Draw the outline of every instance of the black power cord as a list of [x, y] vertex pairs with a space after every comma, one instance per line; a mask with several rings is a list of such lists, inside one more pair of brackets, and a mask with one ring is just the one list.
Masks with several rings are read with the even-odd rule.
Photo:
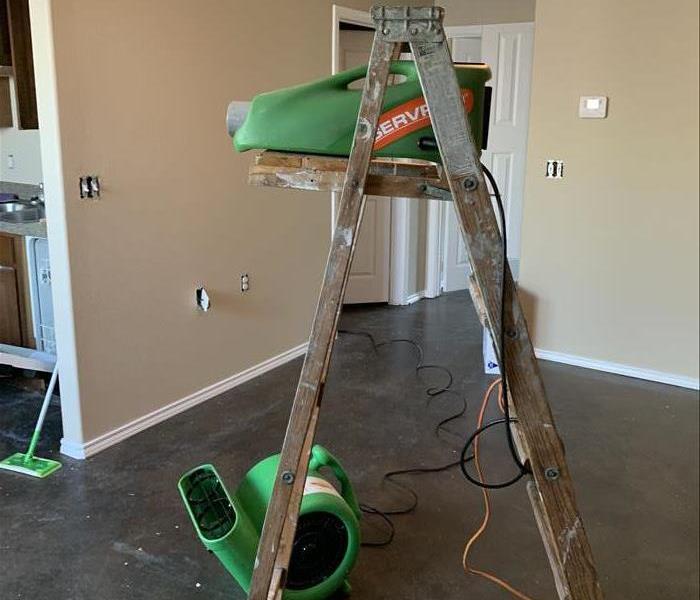
[[[519, 481], [529, 470], [519, 457], [510, 425], [518, 420], [510, 417], [505, 347], [505, 322], [506, 310], [505, 293], [507, 281], [507, 237], [505, 212], [499, 188], [490, 170], [482, 164], [483, 171], [491, 186], [498, 209], [501, 228], [502, 250], [499, 342], [499, 364], [501, 373], [504, 417], [489, 422], [473, 432], [463, 446], [459, 460], [437, 467], [421, 467], [385, 472], [383, 479], [402, 489], [412, 497], [409, 505], [400, 509], [382, 510], [367, 504], [359, 504], [364, 513], [379, 516], [390, 529], [386, 539], [379, 541], [368, 541], [361, 544], [367, 547], [384, 547], [392, 542], [395, 534], [395, 527], [390, 517], [412, 513], [418, 505], [418, 496], [413, 488], [392, 479], [400, 475], [433, 473], [445, 471], [458, 466], [467, 480], [478, 487], [489, 489], [500, 489], [508, 487]], [[469, 451], [479, 435], [491, 428], [501, 424], [505, 425], [508, 446], [513, 460], [518, 469], [518, 473], [510, 479], [500, 483], [489, 483], [473, 477], [467, 470], [467, 464], [475, 458]], [[417, 350], [418, 356], [416, 372], [426, 369], [442, 370], [449, 377], [445, 386], [426, 388], [426, 394], [431, 398], [444, 393], [456, 393], [450, 389], [454, 380], [450, 370], [440, 365], [424, 364], [424, 350], [415, 340], [399, 338], [377, 343], [373, 335], [364, 331], [338, 330], [339, 334], [359, 335], [368, 338], [375, 352], [382, 346], [397, 343], [406, 343], [411, 345]], [[448, 423], [464, 415], [467, 408], [466, 399], [461, 396], [463, 404], [461, 410], [438, 423], [435, 429], [436, 436], [442, 430], [457, 436], [444, 426]]]
[[[416, 467], [386, 472], [383, 476], [382, 480], [392, 484], [408, 495], [411, 499], [406, 506], [397, 508], [383, 510], [366, 503], [360, 503], [360, 508], [365, 514], [378, 516], [388, 527], [388, 532], [385, 539], [376, 541], [365, 541], [360, 544], [365, 547], [384, 547], [392, 543], [395, 533], [395, 527], [391, 517], [412, 513], [418, 507], [418, 496], [413, 488], [395, 479], [399, 476], [437, 473], [446, 471], [473, 460], [473, 456], [463, 456], [459, 459], [448, 464], [431, 467]], [[441, 386], [430, 386], [424, 391], [430, 400], [442, 394], [452, 394], [460, 398], [462, 402], [460, 410], [439, 422], [435, 428], [435, 435], [439, 437], [441, 431], [460, 438], [462, 437], [444, 426], [463, 416], [468, 408], [466, 399], [450, 388], [453, 384], [454, 378], [451, 371], [442, 365], [424, 363], [424, 351], [421, 345], [414, 340], [406, 338], [396, 338], [381, 342], [377, 342], [374, 336], [369, 332], [356, 330], [339, 329], [337, 334], [354, 335], [364, 337], [369, 340], [375, 353], [382, 347], [401, 343], [411, 345], [416, 351], [418, 358], [415, 370], [419, 374], [422, 370], [431, 369], [441, 371], [447, 376], [447, 382]]]
[[491, 427], [501, 423], [505, 425], [508, 446], [514, 462], [518, 469], [518, 473], [510, 479], [500, 483], [488, 483], [474, 477], [469, 473], [464, 462], [460, 463], [462, 473], [469, 482], [481, 488], [494, 489], [500, 489], [512, 485], [521, 479], [529, 470], [521, 460], [517, 451], [510, 424], [516, 421], [510, 417], [510, 411], [508, 397], [508, 385], [506, 365], [505, 340], [505, 322], [506, 308], [505, 295], [507, 279], [507, 237], [505, 212], [500, 192], [494, 177], [486, 166], [482, 164], [482, 169], [492, 188], [499, 213], [501, 228], [502, 250], [501, 279], [499, 349], [499, 366], [501, 371], [504, 418], [486, 424], [471, 435], [463, 447], [461, 455], [462, 461], [469, 453], [471, 446], [479, 435]]
[[[436, 467], [420, 467], [391, 471], [384, 474], [383, 479], [389, 482], [403, 490], [410, 495], [412, 499], [410, 504], [406, 507], [397, 509], [381, 510], [365, 503], [360, 503], [360, 508], [364, 513], [377, 515], [387, 524], [389, 531], [386, 539], [379, 541], [370, 541], [362, 542], [361, 545], [365, 547], [383, 547], [389, 545], [393, 540], [395, 532], [395, 528], [390, 516], [404, 515], [412, 513], [418, 507], [418, 496], [414, 489], [393, 479], [395, 477], [402, 475], [437, 473], [447, 471], [462, 464], [464, 461], [461, 459], [444, 465]], [[468, 462], [474, 459], [472, 455], [464, 459]]]
[[415, 369], [418, 374], [424, 370], [435, 370], [443, 372], [447, 378], [447, 384], [440, 386], [429, 386], [425, 391], [426, 395], [431, 399], [435, 398], [443, 394], [452, 394], [461, 399], [462, 403], [461, 409], [457, 412], [440, 421], [435, 428], [436, 435], [439, 435], [440, 431], [462, 439], [461, 435], [446, 428], [445, 425], [459, 418], [464, 415], [467, 409], [467, 404], [466, 399], [453, 390], [451, 388], [454, 382], [454, 378], [452, 372], [447, 368], [441, 365], [433, 364], [428, 364], [424, 362], [425, 353], [421, 345], [414, 340], [407, 338], [396, 338], [381, 342], [377, 342], [373, 335], [369, 332], [357, 330], [339, 329], [338, 334], [354, 335], [367, 338], [370, 342], [375, 353], [382, 347], [394, 344], [402, 343], [410, 345], [415, 349], [418, 355], [418, 360]]

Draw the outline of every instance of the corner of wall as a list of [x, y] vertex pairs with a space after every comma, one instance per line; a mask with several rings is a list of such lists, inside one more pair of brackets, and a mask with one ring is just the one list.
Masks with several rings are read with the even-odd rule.
[[52, 0], [35, 0], [30, 3], [38, 114], [42, 134], [40, 138], [47, 220], [49, 248], [52, 268], [52, 285], [56, 340], [61, 388], [61, 403], [63, 431], [62, 449], [83, 444], [83, 428], [79, 389], [76, 342], [73, 309], [72, 285], [69, 255], [64, 191], [63, 170], [54, 53], [52, 7]]

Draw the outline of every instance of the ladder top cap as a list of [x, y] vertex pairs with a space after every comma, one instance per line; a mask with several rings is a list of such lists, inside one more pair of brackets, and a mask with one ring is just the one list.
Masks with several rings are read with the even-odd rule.
[[420, 7], [404, 6], [386, 6], [376, 5], [371, 8], [371, 15], [375, 23], [377, 35], [382, 37], [386, 42], [441, 42], [445, 39], [442, 24], [444, 13], [444, 8], [433, 6]]
[[442, 21], [444, 14], [444, 8], [437, 6], [412, 6], [400, 5], [396, 6], [374, 5], [370, 10], [371, 16], [376, 20], [419, 20]]

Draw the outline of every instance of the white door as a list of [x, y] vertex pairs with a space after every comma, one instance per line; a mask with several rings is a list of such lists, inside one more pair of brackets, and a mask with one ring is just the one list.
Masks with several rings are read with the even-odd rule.
[[[520, 257], [520, 242], [524, 188], [533, 46], [534, 26], [531, 22], [511, 24], [486, 25], [481, 28], [480, 51], [480, 60], [490, 65], [493, 79], [488, 83], [493, 89], [490, 118], [488, 149], [482, 153], [482, 161], [492, 172], [498, 184], [505, 208], [508, 239], [508, 256], [514, 276], [518, 277]], [[443, 287], [446, 292], [466, 288], [469, 268], [453, 210], [449, 210], [445, 230], [445, 249]], [[473, 33], [460, 37], [459, 28], [455, 28], [455, 38], [452, 42], [454, 60], [460, 62], [472, 62], [476, 52]]]
[[[363, 303], [388, 302], [389, 298], [391, 202], [389, 198], [374, 196], [367, 196], [362, 224], [356, 247], [345, 297], [345, 303]], [[358, 30], [341, 30], [339, 37], [339, 48], [338, 65], [340, 71], [368, 63], [374, 32]], [[340, 194], [336, 194], [336, 203]]]
[[[447, 292], [465, 289], [467, 285], [470, 268], [468, 258], [454, 208], [451, 203], [445, 207], [445, 229], [443, 257], [443, 270], [442, 289]], [[481, 62], [481, 28], [477, 28], [478, 33], [456, 37], [451, 40], [451, 49], [454, 62]]]

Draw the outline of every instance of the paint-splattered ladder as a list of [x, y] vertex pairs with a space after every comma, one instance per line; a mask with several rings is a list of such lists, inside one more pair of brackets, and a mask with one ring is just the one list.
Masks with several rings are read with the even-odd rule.
[[[561, 600], [597, 600], [602, 598], [589, 544], [576, 505], [573, 487], [562, 444], [556, 430], [518, 296], [509, 269], [505, 281], [505, 321], [501, 328], [502, 241], [476, 148], [468, 125], [443, 28], [443, 10], [438, 7], [373, 7], [372, 12], [376, 30], [353, 143], [344, 178], [338, 217], [309, 343], [284, 442], [277, 479], [263, 528], [249, 595], [250, 600], [281, 600], [322, 395], [362, 215], [371, 153], [388, 78], [390, 61], [402, 43], [410, 44], [442, 159], [444, 179], [420, 182], [413, 196], [432, 196], [453, 201], [472, 268], [470, 291], [476, 306], [493, 339], [499, 342], [503, 330], [506, 371], [513, 408], [519, 421], [513, 428], [521, 457], [531, 471], [528, 490]], [[295, 171], [301, 179], [298, 186], [304, 188], [303, 172]], [[264, 184], [275, 185], [267, 172]], [[290, 178], [281, 178], [285, 187], [290, 187]]]

